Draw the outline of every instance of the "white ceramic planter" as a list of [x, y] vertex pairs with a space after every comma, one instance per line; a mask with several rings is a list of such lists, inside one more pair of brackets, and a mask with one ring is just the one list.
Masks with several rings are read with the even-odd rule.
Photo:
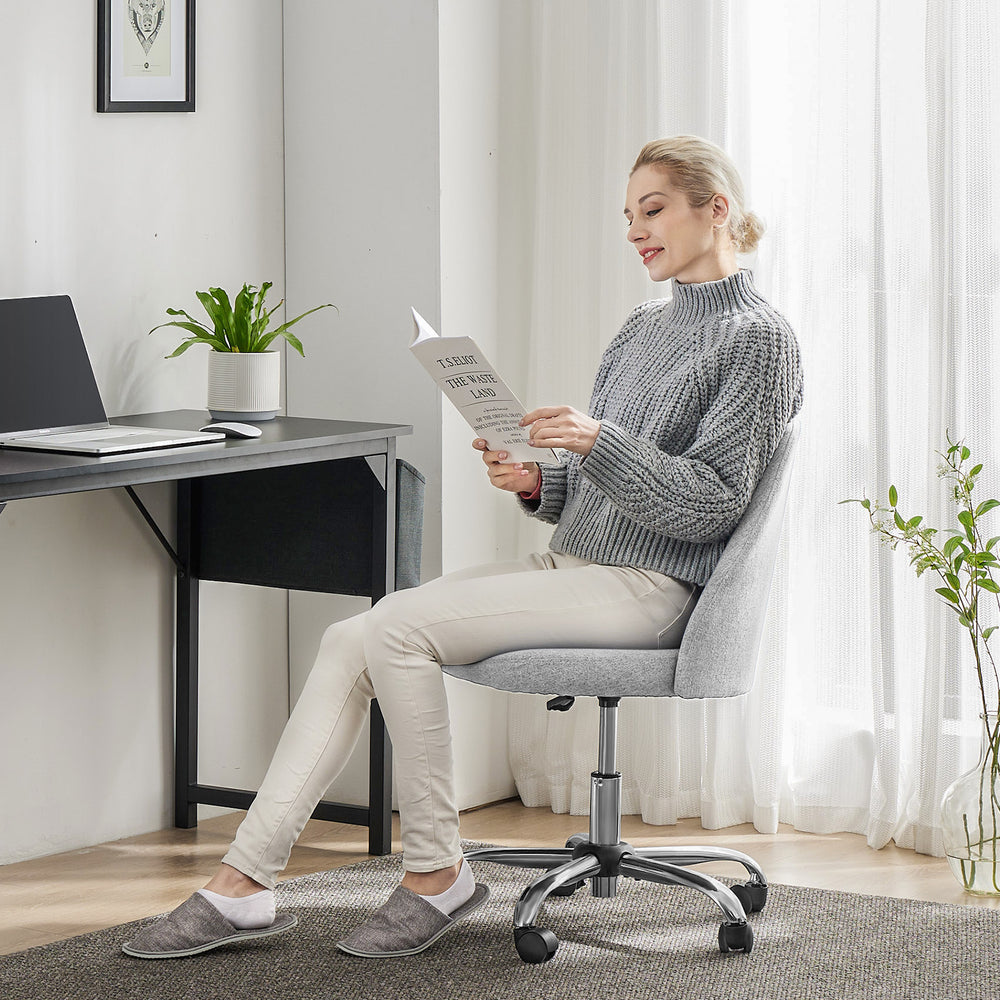
[[211, 351], [209, 355], [208, 408], [214, 420], [262, 421], [272, 419], [280, 408], [280, 353], [273, 351], [257, 353], [227, 353]]

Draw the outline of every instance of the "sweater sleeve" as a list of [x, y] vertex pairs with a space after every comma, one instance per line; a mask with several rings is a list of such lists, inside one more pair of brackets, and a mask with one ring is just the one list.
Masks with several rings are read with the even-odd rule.
[[718, 391], [701, 417], [692, 443], [681, 455], [668, 454], [653, 441], [633, 436], [611, 421], [603, 420], [595, 445], [579, 466], [582, 475], [608, 498], [625, 516], [667, 537], [701, 543], [728, 539], [741, 517], [786, 426], [801, 406], [802, 380], [798, 346], [790, 329], [783, 325], [754, 325], [732, 346], [718, 376]]
[[527, 499], [517, 494], [517, 501], [523, 512], [547, 523], [558, 523], [566, 500], [567, 490], [567, 468], [565, 464], [555, 465], [539, 464], [541, 479], [540, 499]]

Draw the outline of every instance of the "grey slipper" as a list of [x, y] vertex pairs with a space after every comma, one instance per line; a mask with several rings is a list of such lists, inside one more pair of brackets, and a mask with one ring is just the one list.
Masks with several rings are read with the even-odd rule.
[[416, 954], [424, 950], [462, 919], [486, 902], [490, 895], [489, 887], [477, 883], [472, 897], [449, 916], [404, 886], [397, 887], [384, 904], [363, 924], [336, 945], [340, 950], [352, 955], [369, 958], [401, 957]]
[[227, 919], [201, 894], [195, 893], [173, 911], [150, 924], [140, 928], [134, 939], [122, 945], [122, 951], [129, 956], [145, 959], [161, 959], [187, 957], [211, 950], [229, 943], [270, 936], [292, 928], [298, 921], [293, 914], [280, 914], [268, 927], [242, 930], [237, 928]]

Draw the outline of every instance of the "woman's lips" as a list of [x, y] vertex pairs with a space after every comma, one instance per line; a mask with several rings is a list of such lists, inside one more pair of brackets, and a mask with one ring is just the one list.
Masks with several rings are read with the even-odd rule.
[[642, 257], [643, 263], [648, 265], [648, 263], [661, 253], [663, 248], [648, 248], [642, 251]]

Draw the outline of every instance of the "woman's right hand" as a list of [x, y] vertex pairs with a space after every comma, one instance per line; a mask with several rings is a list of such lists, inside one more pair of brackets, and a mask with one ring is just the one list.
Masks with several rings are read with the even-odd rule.
[[475, 439], [472, 446], [482, 453], [483, 460], [486, 465], [491, 484], [499, 489], [514, 492], [533, 492], [540, 481], [540, 470], [538, 465], [532, 462], [520, 463], [505, 463], [508, 456], [506, 451], [487, 451], [487, 442], [483, 439]]

